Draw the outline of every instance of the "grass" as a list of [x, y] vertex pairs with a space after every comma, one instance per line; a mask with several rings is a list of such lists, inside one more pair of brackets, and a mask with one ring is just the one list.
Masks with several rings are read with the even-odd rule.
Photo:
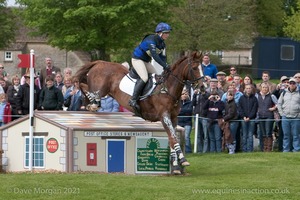
[[111, 199], [115, 200], [122, 199], [137, 199], [146, 200], [157, 199], [161, 200], [196, 199], [299, 199], [300, 191], [300, 184], [299, 180], [300, 174], [299, 166], [300, 160], [300, 155], [297, 153], [272, 153], [240, 153], [233, 155], [229, 155], [224, 153], [216, 154], [190, 154], [186, 156], [191, 163], [191, 167], [186, 168], [186, 174], [181, 176], [176, 176], [162, 175], [156, 176], [113, 174], [87, 173], [74, 173], [70, 174], [62, 173], [14, 173], [0, 174], [1, 185], [0, 188], [0, 199], [62, 199], [66, 200], [71, 199]]

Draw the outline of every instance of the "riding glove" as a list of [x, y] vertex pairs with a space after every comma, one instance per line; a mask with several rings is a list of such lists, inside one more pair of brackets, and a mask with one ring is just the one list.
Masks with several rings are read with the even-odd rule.
[[163, 66], [163, 70], [166, 71], [170, 71], [170, 68], [168, 64], [164, 67]]

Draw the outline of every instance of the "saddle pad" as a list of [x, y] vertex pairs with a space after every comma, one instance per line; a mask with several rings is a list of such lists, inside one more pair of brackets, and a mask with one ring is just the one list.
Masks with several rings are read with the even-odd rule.
[[120, 90], [129, 95], [132, 95], [133, 93], [134, 88], [136, 80], [136, 79], [131, 78], [129, 75], [130, 74], [128, 74], [124, 76], [120, 82], [119, 86]]
[[[124, 76], [120, 82], [119, 86], [120, 90], [132, 96], [133, 93], [136, 80], [130, 77], [128, 73], [127, 75]], [[148, 78], [153, 80], [151, 81], [149, 80], [146, 85], [144, 89], [143, 94], [141, 97], [141, 99], [143, 99], [150, 95], [153, 90], [154, 89], [156, 85], [155, 74], [153, 74]], [[152, 85], [149, 85], [150, 84]]]

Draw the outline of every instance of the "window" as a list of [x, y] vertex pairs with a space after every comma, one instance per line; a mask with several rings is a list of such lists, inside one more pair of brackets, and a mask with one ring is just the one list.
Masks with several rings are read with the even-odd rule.
[[[33, 137], [33, 154], [32, 158], [33, 160], [32, 167], [39, 168], [43, 168], [44, 166], [44, 156], [45, 152], [44, 143], [44, 137], [42, 136], [35, 136], [37, 137]], [[29, 136], [26, 136], [25, 139], [25, 167], [28, 168], [29, 166]]]
[[292, 45], [282, 45], [281, 48], [281, 60], [294, 60], [295, 51], [295, 47]]
[[4, 60], [7, 61], [12, 61], [13, 60], [12, 57], [12, 52], [8, 51], [6, 51], [4, 55], [5, 56]]

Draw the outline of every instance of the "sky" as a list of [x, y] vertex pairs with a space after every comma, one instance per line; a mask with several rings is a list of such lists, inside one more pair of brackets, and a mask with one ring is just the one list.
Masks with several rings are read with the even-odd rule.
[[7, 0], [7, 6], [15, 6], [15, 0]]

